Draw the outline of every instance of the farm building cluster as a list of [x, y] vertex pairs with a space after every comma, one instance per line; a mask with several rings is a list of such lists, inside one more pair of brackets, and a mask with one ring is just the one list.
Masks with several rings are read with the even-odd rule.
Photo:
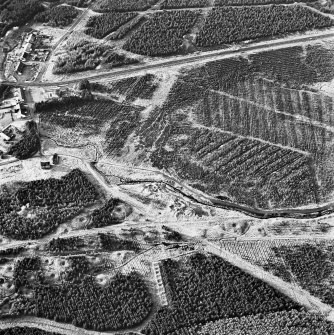
[[0, 101], [0, 132], [12, 122], [18, 119], [21, 119], [23, 115], [22, 114], [22, 109], [24, 101], [21, 88], [12, 88], [11, 91], [11, 97], [2, 101]]
[[0, 101], [0, 153], [6, 151], [6, 147], [8, 146], [8, 143], [14, 139], [16, 135], [15, 134], [17, 129], [20, 128], [20, 124], [21, 122], [25, 123], [24, 119], [26, 118], [25, 111], [26, 107], [21, 88], [11, 88], [10, 95], [7, 99]]
[[[49, 44], [51, 38], [36, 31], [32, 31], [31, 33], [25, 34], [13, 50], [6, 50], [7, 52], [5, 75], [8, 79], [16, 81], [23, 79], [27, 81], [34, 81], [38, 74], [41, 63], [46, 62], [50, 52]], [[19, 77], [23, 76], [23, 78]]]
[[52, 166], [57, 165], [59, 164], [60, 160], [60, 158], [58, 154], [56, 153], [54, 153], [51, 158], [50, 160], [44, 161], [41, 162], [41, 169], [46, 170], [48, 170], [52, 168]]

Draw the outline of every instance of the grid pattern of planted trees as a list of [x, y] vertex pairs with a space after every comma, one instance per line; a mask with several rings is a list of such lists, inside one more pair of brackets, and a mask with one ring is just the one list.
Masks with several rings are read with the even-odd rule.
[[[162, 108], [154, 111], [140, 130], [143, 146], [152, 147], [154, 138], [160, 138], [154, 144], [156, 148], [150, 157], [153, 164], [159, 168], [173, 167], [181, 178], [208, 192], [218, 193], [224, 188], [236, 200], [253, 206], [264, 207], [286, 207], [318, 202], [321, 197], [329, 191], [332, 177], [327, 168], [328, 147], [333, 137], [333, 121], [332, 117], [333, 103], [332, 97], [313, 90], [306, 86], [318, 82], [326, 81], [334, 75], [330, 65], [334, 59], [331, 52], [316, 44], [316, 46], [296, 47], [252, 55], [247, 59], [231, 59], [218, 61], [184, 72], [174, 86], [167, 101]], [[161, 136], [162, 124], [166, 125]], [[164, 150], [167, 146], [174, 149]]]

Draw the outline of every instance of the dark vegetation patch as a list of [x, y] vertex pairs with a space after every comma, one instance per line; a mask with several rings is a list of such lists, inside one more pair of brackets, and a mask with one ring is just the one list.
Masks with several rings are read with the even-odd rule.
[[52, 252], [61, 252], [74, 251], [80, 249], [80, 248], [85, 246], [85, 242], [82, 238], [75, 236], [76, 237], [60, 238], [55, 238], [50, 241], [47, 246], [47, 249], [51, 251]]
[[86, 257], [87, 256], [72, 256], [67, 258], [70, 264], [69, 268], [65, 271], [64, 278], [65, 281], [73, 284], [81, 282], [89, 273], [91, 269], [91, 267], [90, 263]]
[[0, 99], [5, 99], [3, 100], [10, 98], [11, 96], [11, 92], [12, 86], [8, 85], [0, 84]]
[[21, 139], [10, 146], [10, 147], [7, 153], [19, 159], [27, 159], [37, 153], [40, 148], [40, 144], [39, 133], [37, 124], [33, 121], [28, 121], [26, 124], [25, 129], [22, 135]]
[[178, 53], [182, 50], [183, 40], [183, 36], [186, 35], [195, 24], [200, 14], [198, 11], [186, 11], [161, 12], [156, 13], [136, 31], [131, 36], [126, 42], [123, 48], [131, 52], [144, 55], [153, 56], [165, 56]]
[[[0, 257], [0, 265], [3, 265], [8, 263], [12, 260], [10, 258]], [[0, 279], [1, 282], [3, 280], [1, 279]]]
[[205, 256], [201, 254], [196, 254], [189, 257], [184, 263], [169, 259], [161, 262], [161, 270], [164, 284], [168, 297], [169, 305], [160, 309], [146, 327], [143, 332], [148, 335], [161, 334], [171, 334], [180, 329], [224, 318], [239, 317], [255, 314], [294, 310], [299, 310], [300, 306], [265, 283], [245, 273], [241, 270], [216, 256]]
[[331, 224], [325, 221], [315, 220], [303, 222], [299, 220], [284, 220], [280, 221], [274, 222], [266, 227], [266, 231], [268, 231], [270, 235], [274, 235], [278, 236], [283, 235], [304, 235], [308, 234], [317, 235], [323, 235], [328, 233], [334, 228]]
[[[285, 6], [283, 5], [274, 5], [272, 6], [238, 7], [223, 7], [213, 9], [208, 16], [203, 27], [199, 33], [196, 40], [196, 44], [201, 47], [207, 47], [247, 40], [282, 35], [289, 33], [323, 28], [332, 26], [334, 21], [328, 17], [314, 11], [304, 6], [298, 5]], [[256, 26], [253, 25], [256, 21]]]
[[129, 21], [138, 15], [135, 13], [125, 13], [112, 12], [97, 16], [92, 16], [87, 23], [86, 28], [86, 34], [99, 39], [103, 38], [112, 32], [116, 31], [116, 30]]
[[116, 156], [120, 157], [122, 155], [122, 151], [128, 139], [138, 126], [141, 119], [141, 109], [137, 109], [127, 107], [120, 107], [120, 111], [124, 110], [124, 113], [118, 113], [116, 117], [112, 119], [112, 122], [106, 133], [105, 152], [110, 156]]
[[35, 21], [40, 22], [46, 23], [50, 26], [55, 27], [64, 27], [70, 25], [78, 15], [79, 13], [79, 9], [78, 11], [75, 7], [69, 6], [56, 6], [58, 7], [53, 7], [43, 12], [37, 14], [34, 19]]
[[325, 242], [318, 244], [309, 244], [307, 243], [299, 245], [281, 246], [272, 249], [277, 255], [277, 256], [282, 258], [286, 267], [289, 269], [298, 285], [310, 292], [313, 295], [320, 298], [325, 303], [334, 307], [334, 245]]
[[14, 328], [1, 329], [0, 331], [0, 335], [60, 335], [59, 333], [49, 332], [45, 331], [41, 329], [29, 327], [12, 327]]
[[[204, 20], [195, 39], [186, 37], [204, 13], [200, 10], [178, 10], [158, 12], [152, 14], [145, 23], [140, 26], [134, 33], [129, 36], [123, 47], [124, 49], [134, 53], [150, 56], [166, 56], [188, 52], [191, 49], [196, 50], [195, 45], [199, 48], [212, 48], [237, 42], [282, 36], [293, 33], [315, 29], [330, 28], [334, 23], [332, 19], [305, 6], [297, 4], [285, 5], [277, 4], [262, 6], [241, 6], [240, 1], [229, 0], [231, 6], [219, 6], [210, 11]], [[204, 0], [192, 1], [185, 0], [181, 1], [167, 0], [161, 3], [161, 8], [173, 8], [202, 7], [208, 6], [208, 1]], [[287, 0], [286, 4], [294, 1]]]
[[122, 95], [130, 102], [134, 101], [138, 98], [143, 99], [151, 99], [159, 86], [159, 80], [155, 75], [151, 74], [147, 74], [142, 76], [132, 77], [122, 79], [108, 83], [108, 85], [102, 85], [98, 83], [92, 83], [92, 91], [101, 92], [106, 92], [110, 94], [114, 94], [113, 93]]
[[[239, 318], [225, 319], [214, 322], [210, 322], [203, 326], [198, 328], [194, 334], [201, 335], [219, 335], [224, 334], [235, 335], [239, 334], [248, 335], [293, 335], [297, 334], [312, 335], [330, 335], [334, 333], [334, 328], [333, 323], [325, 320], [319, 315], [302, 311], [291, 310], [272, 313], [261, 314], [253, 316], [247, 316]], [[182, 334], [177, 332], [175, 335]]]
[[[107, 122], [110, 124], [107, 128], [104, 144], [106, 152], [110, 155], [120, 155], [121, 152], [128, 138], [137, 126], [141, 118], [141, 112], [143, 108], [136, 107], [107, 100], [84, 99], [76, 97], [70, 97], [43, 103], [37, 104], [36, 108], [36, 112], [40, 113], [42, 123], [49, 126], [57, 125], [69, 129], [75, 129], [78, 131], [84, 132], [85, 136], [94, 135], [100, 133], [101, 129]], [[74, 138], [70, 137], [62, 140], [71, 142]]]
[[334, 10], [333, 1], [331, 0], [324, 2], [313, 1], [307, 2], [307, 5], [311, 7], [315, 8], [315, 9], [327, 14], [334, 14]]
[[183, 239], [182, 235], [178, 232], [168, 227], [163, 225], [162, 228], [163, 229], [164, 229], [163, 235], [166, 240], [175, 241], [179, 241], [177, 242], [183, 241]]
[[67, 4], [65, 5], [73, 6], [81, 8], [87, 7], [91, 1], [92, 0], [48, 0], [49, 4], [50, 2], [50, 7], [54, 7], [58, 6], [62, 4]]
[[131, 206], [128, 205], [119, 199], [115, 199], [111, 198], [100, 208], [93, 211], [90, 217], [90, 221], [87, 228], [97, 228], [117, 224], [121, 223], [125, 220], [127, 216], [131, 214], [132, 210]]
[[101, 246], [104, 250], [111, 252], [124, 250], [138, 252], [140, 251], [140, 246], [138, 242], [131, 240], [129, 240], [121, 239], [114, 235], [110, 234], [105, 234], [101, 233], [98, 235], [100, 240]]
[[299, 2], [304, 2], [302, 3], [309, 2], [313, 2], [313, 0], [215, 0], [215, 6], [244, 6], [261, 5], [276, 4], [274, 5], [281, 4], [289, 4]]
[[66, 283], [61, 286], [40, 286], [36, 288], [35, 294], [36, 298], [35, 303], [35, 315], [62, 322], [71, 323], [76, 326], [79, 327], [101, 331], [110, 330], [118, 330], [131, 327], [138, 325], [147, 317], [153, 305], [149, 291], [143, 279], [136, 273], [132, 273], [126, 276], [119, 274], [115, 276], [111, 282], [106, 287], [102, 288], [97, 285], [92, 278], [87, 277], [84, 279], [74, 283]]
[[210, 5], [210, 1], [208, 0], [166, 0], [164, 1], [163, 1], [160, 7], [163, 9], [183, 8], [190, 8], [195, 7], [193, 8], [202, 7], [206, 7]]
[[[0, 196], [0, 233], [6, 236], [17, 239], [35, 239], [40, 238], [51, 232], [62, 223], [79, 213], [82, 209], [98, 200], [98, 193], [95, 188], [81, 170], [76, 169], [60, 179], [53, 178], [20, 183], [14, 194], [9, 189]], [[24, 210], [34, 214], [29, 217], [26, 212], [19, 213], [22, 207], [28, 205], [30, 206]]]
[[[33, 288], [34, 286], [43, 282], [43, 277], [41, 269], [41, 260], [36, 257], [31, 258], [25, 258], [18, 260], [15, 264], [13, 275], [13, 280], [16, 292], [24, 287], [27, 288]], [[35, 279], [31, 280], [31, 275], [34, 274], [34, 278]]]
[[144, 16], [136, 16], [136, 17], [121, 27], [116, 31], [108, 37], [108, 39], [113, 40], [118, 40], [123, 38], [129, 34], [137, 29], [146, 21], [146, 17]]
[[[289, 240], [276, 238], [275, 240], [238, 242], [230, 241], [221, 241], [219, 246], [231, 253], [235, 254], [253, 264], [260, 267], [287, 282], [304, 289], [327, 304], [334, 306], [334, 245], [331, 241], [319, 240], [297, 240], [293, 239]], [[288, 222], [283, 222], [282, 226], [288, 227]], [[294, 222], [297, 231], [299, 222]]]
[[310, 78], [303, 78], [303, 80], [307, 80], [306, 82], [306, 83], [314, 81], [322, 81], [326, 82], [332, 80], [334, 76], [334, 60], [333, 49], [324, 47], [320, 43], [315, 45], [308, 45], [306, 49], [306, 57], [305, 62], [307, 66], [313, 70], [313, 76]]
[[116, 52], [112, 49], [104, 45], [99, 45], [85, 40], [81, 40], [73, 44], [68, 45], [66, 55], [59, 57], [56, 61], [52, 73], [57, 74], [71, 73], [97, 69], [96, 68], [101, 65], [104, 68], [109, 69], [125, 65], [138, 63], [138, 59], [130, 58], [122, 54]]
[[[18, 261], [15, 266], [14, 273], [14, 282], [18, 295], [12, 299], [15, 306], [15, 315], [30, 315], [66, 323], [71, 323], [75, 326], [98, 331], [117, 330], [134, 327], [142, 323], [149, 314], [153, 306], [152, 297], [144, 280], [136, 271], [126, 275], [118, 273], [102, 288], [91, 275], [92, 267], [85, 256], [68, 257], [70, 267], [66, 268], [61, 285], [49, 285], [45, 280], [40, 258], [26, 258]], [[29, 297], [25, 297], [23, 293], [28, 291], [32, 293]]]
[[153, 95], [159, 86], [159, 84], [157, 81], [156, 77], [152, 74], [147, 74], [145, 75], [137, 78], [136, 83], [135, 81], [134, 85], [130, 86], [126, 93], [126, 96], [128, 100], [132, 101], [136, 99], [137, 98], [146, 99], [150, 99], [154, 96]]
[[13, 248], [9, 248], [0, 250], [0, 257], [5, 256], [16, 256], [25, 251], [25, 248], [23, 247], [15, 247]]
[[28, 0], [24, 1], [20, 0], [2, 0], [0, 3], [0, 22], [2, 22], [0, 25], [0, 37], [4, 36], [7, 32], [7, 31], [16, 26], [21, 26], [33, 18], [37, 13], [42, 12], [44, 8], [39, 0]]
[[91, 98], [87, 98], [83, 99], [79, 97], [67, 97], [57, 100], [51, 100], [47, 102], [43, 102], [36, 104], [36, 112], [40, 113], [41, 121], [44, 123], [56, 125], [69, 129], [73, 129], [77, 127], [83, 128], [89, 133], [94, 134], [99, 132], [101, 126], [106, 122], [111, 119], [115, 112], [114, 107], [118, 106], [117, 103], [105, 100], [95, 100]]
[[158, 0], [97, 0], [92, 8], [96, 11], [101, 12], [106, 12], [115, 11], [120, 12], [137, 11], [141, 11], [149, 9], [152, 6], [158, 2]]

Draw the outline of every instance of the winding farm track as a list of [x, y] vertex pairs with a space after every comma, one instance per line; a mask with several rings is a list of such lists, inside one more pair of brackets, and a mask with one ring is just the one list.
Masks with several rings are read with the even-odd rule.
[[[204, 193], [189, 186], [183, 183], [174, 177], [160, 171], [153, 169], [133, 167], [126, 166], [119, 164], [108, 163], [108, 165], [124, 168], [131, 169], [134, 171], [147, 171], [156, 175], [157, 179], [133, 180], [127, 180], [126, 183], [161, 183], [170, 187], [183, 196], [195, 202], [206, 206], [220, 208], [228, 210], [234, 210], [259, 219], [282, 218], [307, 219], [322, 217], [329, 214], [334, 213], [334, 202], [328, 203], [321, 206], [317, 206], [305, 208], [292, 208], [267, 210], [256, 208], [226, 200], [222, 200]], [[60, 156], [64, 156], [75, 157], [83, 161], [88, 172], [106, 192], [125, 201], [142, 212], [146, 212], [146, 207], [138, 201], [132, 198], [124, 192], [117, 186], [111, 187], [106, 180], [105, 176], [95, 167], [94, 163], [84, 161], [81, 157], [71, 156], [65, 154], [59, 153]], [[154, 221], [154, 217], [150, 218]]]
[[[168, 182], [159, 182], [166, 184], [170, 186], [176, 191], [188, 198], [200, 204], [212, 207], [220, 208], [228, 210], [234, 210], [259, 219], [281, 218], [285, 218], [304, 219], [316, 218], [330, 214], [334, 212], [334, 203], [329, 204], [317, 207], [304, 208], [298, 208], [270, 210], [264, 210], [247, 206], [245, 205], [234, 203], [231, 201], [223, 200], [207, 195], [201, 194], [198, 198], [195, 190], [191, 189], [189, 186], [178, 183], [179, 185], [183, 185], [179, 189], [178, 186], [172, 185]], [[145, 181], [141, 181], [138, 183], [153, 182], [157, 183], [156, 180], [149, 180]]]
[[[219, 199], [199, 191], [185, 184], [173, 177], [166, 174], [166, 173], [151, 169], [131, 167], [134, 171], [137, 170], [153, 172], [162, 178], [160, 180], [154, 179], [128, 181], [128, 183], [144, 183], [148, 182], [165, 184], [171, 187], [179, 193], [193, 201], [203, 205], [238, 211], [250, 216], [261, 219], [265, 219], [281, 217], [287, 218], [304, 219], [315, 218], [330, 214], [334, 212], [334, 203], [330, 203], [322, 206], [306, 208], [300, 208], [265, 210], [235, 203], [231, 201]], [[95, 177], [98, 182], [105, 188], [109, 188], [104, 178], [99, 170], [92, 164], [86, 164], [88, 169]], [[126, 167], [119, 164], [115, 164], [107, 163], [110, 165], [119, 166], [124, 168]]]

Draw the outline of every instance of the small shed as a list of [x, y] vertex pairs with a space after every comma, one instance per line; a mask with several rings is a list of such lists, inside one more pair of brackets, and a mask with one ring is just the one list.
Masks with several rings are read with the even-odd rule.
[[55, 165], [59, 164], [60, 160], [60, 158], [58, 154], [56, 152], [53, 156], [52, 161], [53, 165]]
[[51, 169], [51, 165], [50, 162], [41, 162], [41, 167], [43, 170], [47, 170]]

